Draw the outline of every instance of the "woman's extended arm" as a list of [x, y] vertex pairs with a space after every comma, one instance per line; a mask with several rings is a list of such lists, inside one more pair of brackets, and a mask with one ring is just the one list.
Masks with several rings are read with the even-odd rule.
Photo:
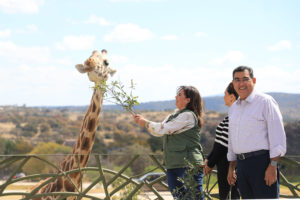
[[169, 116], [162, 122], [158, 123], [147, 120], [140, 115], [136, 115], [134, 116], [134, 120], [139, 126], [146, 127], [146, 128], [149, 132], [151, 134], [155, 136], [160, 137], [166, 134], [175, 134], [180, 133], [191, 128], [195, 126], [195, 118], [192, 112], [183, 112], [185, 113], [180, 113], [177, 117], [169, 121], [168, 120]]

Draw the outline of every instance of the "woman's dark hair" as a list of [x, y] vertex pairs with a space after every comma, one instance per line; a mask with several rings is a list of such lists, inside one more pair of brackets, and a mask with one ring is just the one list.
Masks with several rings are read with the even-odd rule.
[[233, 86], [233, 84], [234, 83], [230, 82], [226, 89], [226, 90], [229, 94], [233, 94], [234, 95], [237, 100], [239, 96], [235, 90]]
[[183, 90], [184, 94], [186, 98], [190, 98], [190, 102], [187, 104], [186, 109], [188, 109], [194, 112], [198, 119], [198, 123], [199, 127], [202, 127], [204, 123], [203, 117], [204, 109], [203, 101], [198, 90], [195, 87], [191, 86], [181, 86], [177, 88], [177, 93]]

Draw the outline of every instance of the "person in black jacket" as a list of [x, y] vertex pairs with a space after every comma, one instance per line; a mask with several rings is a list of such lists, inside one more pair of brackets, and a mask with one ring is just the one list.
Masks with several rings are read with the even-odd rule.
[[[231, 197], [229, 197], [230, 186], [227, 181], [227, 175], [228, 171], [229, 163], [227, 159], [228, 145], [228, 116], [226, 116], [222, 122], [217, 126], [216, 131], [216, 135], [214, 145], [212, 150], [205, 161], [204, 175], [207, 175], [211, 173], [212, 169], [216, 164], [217, 168], [217, 175], [219, 191], [219, 199], [225, 199], [229, 198], [234, 199], [239, 199], [240, 197], [239, 193], [237, 189], [237, 185], [233, 186], [231, 193]], [[230, 107], [237, 99], [239, 97], [233, 87], [231, 82], [227, 87], [224, 94], [224, 101], [226, 105]]]

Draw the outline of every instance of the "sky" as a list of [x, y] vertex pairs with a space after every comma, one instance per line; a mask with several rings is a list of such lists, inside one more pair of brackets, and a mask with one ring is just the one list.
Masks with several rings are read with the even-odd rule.
[[37, 106], [89, 105], [92, 94], [92, 85], [86, 74], [79, 74], [74, 65], [82, 63], [90, 56], [93, 50], [107, 49], [110, 66], [118, 71], [110, 80], [117, 80], [129, 87], [131, 79], [137, 85], [133, 93], [141, 102], [168, 100], [174, 99], [177, 87], [181, 85], [194, 85], [203, 97], [223, 94], [226, 86], [232, 79], [232, 72], [235, 67], [245, 65], [253, 68], [256, 79], [256, 89], [263, 92], [300, 93], [300, 1], [296, 0], [218, 0], [186, 0], [23, 0], [0, 0], [0, 105]]

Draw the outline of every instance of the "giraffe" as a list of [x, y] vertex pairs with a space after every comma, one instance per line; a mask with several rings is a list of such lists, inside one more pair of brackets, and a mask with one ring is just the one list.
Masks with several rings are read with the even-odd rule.
[[[83, 120], [81, 127], [80, 133], [77, 138], [77, 140], [73, 147], [72, 153], [66, 156], [60, 163], [60, 169], [63, 171], [67, 171], [71, 170], [85, 167], [88, 161], [94, 142], [95, 135], [97, 127], [100, 117], [100, 113], [102, 106], [104, 92], [103, 88], [102, 90], [98, 87], [94, 87], [93, 95], [88, 109]], [[95, 83], [95, 86], [99, 85], [108, 79], [109, 75], [111, 76], [117, 71], [110, 68], [106, 55], [107, 51], [102, 49], [101, 53], [95, 50], [89, 58], [82, 64], [78, 64], [75, 66], [80, 73], [87, 73], [90, 81]], [[69, 192], [75, 192], [75, 188], [71, 181], [67, 177], [63, 176], [48, 184], [39, 189], [36, 194], [42, 193], [55, 192], [60, 192], [64, 191]], [[80, 172], [68, 174], [70, 178], [78, 189], [80, 182]], [[48, 196], [46, 197], [39, 197], [33, 199], [35, 200], [54, 200], [59, 198], [59, 196]], [[75, 200], [77, 197], [68, 197], [67, 200]], [[32, 188], [31, 191], [35, 188], [42, 183], [42, 182]], [[79, 159], [75, 158], [77, 154]]]

